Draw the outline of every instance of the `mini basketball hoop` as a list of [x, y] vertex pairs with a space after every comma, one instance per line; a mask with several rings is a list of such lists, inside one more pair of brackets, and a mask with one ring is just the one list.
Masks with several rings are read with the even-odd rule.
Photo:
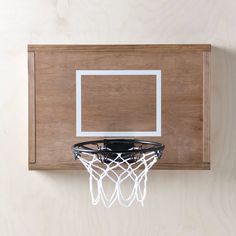
[[[106, 207], [110, 207], [116, 200], [122, 205], [128, 207], [136, 200], [143, 205], [146, 193], [147, 174], [149, 170], [161, 157], [165, 146], [162, 144], [155, 142], [131, 139], [106, 139], [102, 140], [97, 140], [84, 142], [73, 145], [72, 149], [75, 160], [79, 159], [88, 171], [90, 175], [89, 179], [91, 196], [92, 198], [92, 204], [95, 205], [101, 200]], [[124, 196], [121, 186], [126, 180], [130, 180], [132, 183], [131, 191], [129, 192], [128, 196]], [[105, 190], [105, 180], [110, 180], [114, 186], [114, 187], [109, 197]]]

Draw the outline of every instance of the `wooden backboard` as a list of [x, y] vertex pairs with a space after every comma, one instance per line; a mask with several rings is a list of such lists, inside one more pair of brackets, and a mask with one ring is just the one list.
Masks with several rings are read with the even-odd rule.
[[155, 165], [155, 169], [210, 169], [210, 104], [209, 100], [210, 94], [210, 45], [28, 45], [29, 69], [29, 169], [83, 169], [79, 161], [75, 161], [72, 157], [71, 146], [75, 143], [89, 140], [120, 137], [125, 138], [135, 138], [159, 142], [165, 144], [166, 148], [162, 160]]

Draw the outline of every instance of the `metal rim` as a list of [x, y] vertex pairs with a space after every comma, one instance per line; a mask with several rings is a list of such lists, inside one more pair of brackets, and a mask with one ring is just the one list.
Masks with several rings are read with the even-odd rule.
[[[165, 146], [166, 145], [161, 144], [161, 143], [143, 140], [133, 139], [105, 139], [101, 140], [95, 140], [77, 143], [72, 146], [72, 150], [75, 152], [82, 153], [101, 154], [118, 153], [143, 153], [155, 151], [154, 152], [160, 151], [160, 152], [164, 150]], [[151, 145], [151, 147], [145, 148], [128, 150], [123, 149], [119, 150], [110, 150], [104, 149], [106, 150], [98, 149], [93, 149], [86, 146], [87, 145], [94, 145], [103, 144], [110, 141], [117, 142], [129, 143], [145, 145]]]

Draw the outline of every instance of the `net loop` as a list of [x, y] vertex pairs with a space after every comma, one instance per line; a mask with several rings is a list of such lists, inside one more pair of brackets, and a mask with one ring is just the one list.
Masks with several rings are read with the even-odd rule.
[[[107, 207], [111, 207], [117, 200], [122, 206], [129, 207], [135, 200], [143, 206], [144, 200], [146, 196], [147, 176], [149, 170], [158, 160], [161, 157], [162, 151], [157, 150], [146, 153], [139, 152], [137, 157], [131, 155], [128, 157], [122, 153], [116, 153], [117, 157], [113, 158], [109, 155], [101, 160], [102, 157], [95, 153], [82, 153], [74, 151], [74, 155], [75, 159], [79, 159], [87, 170], [90, 176], [89, 181], [90, 191], [93, 205], [97, 205], [101, 201]], [[130, 194], [125, 197], [122, 190], [121, 185], [127, 180], [133, 183], [130, 187]], [[113, 186], [113, 190], [111, 194], [106, 194], [105, 187], [106, 181], [112, 182]]]

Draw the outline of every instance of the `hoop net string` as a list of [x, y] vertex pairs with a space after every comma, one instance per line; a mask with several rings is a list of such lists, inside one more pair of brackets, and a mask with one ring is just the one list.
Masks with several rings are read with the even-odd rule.
[[[117, 200], [122, 206], [129, 207], [135, 200], [141, 203], [142, 207], [146, 194], [147, 178], [147, 174], [149, 170], [157, 161], [162, 153], [152, 151], [148, 153], [141, 153], [139, 157], [136, 162], [130, 162], [132, 159], [132, 157], [127, 158], [123, 158], [121, 153], [117, 153], [117, 157], [114, 159], [107, 158], [109, 159], [109, 163], [101, 162], [99, 159], [97, 154], [83, 153], [82, 156], [75, 152], [75, 157], [79, 159], [85, 167], [90, 175], [89, 179], [90, 191], [93, 205], [97, 205], [101, 200], [106, 207], [111, 207]], [[131, 188], [130, 194], [126, 198], [124, 195], [121, 188], [122, 183], [127, 179], [131, 180], [133, 184]], [[105, 190], [104, 184], [106, 184], [106, 180], [110, 180], [114, 186], [114, 189], [112, 193], [109, 197]]]

